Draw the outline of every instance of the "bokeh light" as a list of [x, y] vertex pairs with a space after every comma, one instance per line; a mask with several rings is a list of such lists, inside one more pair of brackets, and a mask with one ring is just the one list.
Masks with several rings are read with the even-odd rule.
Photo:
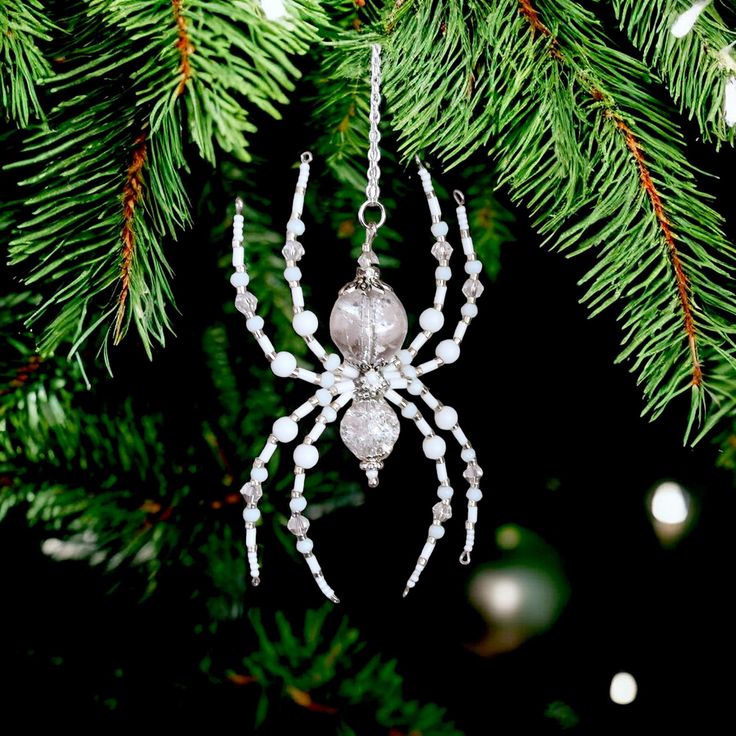
[[636, 680], [629, 672], [619, 672], [612, 678], [610, 686], [610, 699], [615, 703], [621, 705], [627, 705], [633, 702], [637, 698], [638, 686]]
[[648, 496], [647, 504], [650, 517], [655, 533], [660, 541], [665, 546], [674, 546], [688, 532], [694, 520], [695, 505], [691, 494], [680, 484], [672, 480], [664, 480], [657, 483]]

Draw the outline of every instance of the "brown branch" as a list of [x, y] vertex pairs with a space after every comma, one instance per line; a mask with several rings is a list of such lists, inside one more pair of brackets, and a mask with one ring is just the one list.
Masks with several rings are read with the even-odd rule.
[[13, 377], [4, 388], [0, 389], [0, 395], [5, 395], [24, 385], [28, 378], [40, 368], [43, 359], [38, 355], [34, 354], [24, 364], [17, 368]]
[[179, 68], [180, 78], [176, 91], [176, 95], [179, 96], [183, 93], [187, 84], [192, 76], [192, 72], [189, 58], [194, 52], [194, 47], [189, 36], [187, 23], [183, 7], [183, 0], [172, 0], [172, 7], [175, 20], [177, 25], [178, 37], [175, 47], [179, 50], [180, 56], [180, 64]]
[[[648, 167], [643, 150], [632, 129], [618, 111], [609, 106], [604, 111], [605, 117], [613, 122], [622, 135], [626, 145], [638, 169], [641, 185], [646, 192], [667, 247], [670, 260], [673, 269], [680, 303], [683, 316], [684, 330], [687, 336], [692, 366], [692, 385], [701, 386], [703, 382], [702, 367], [698, 353], [696, 329], [690, 296], [689, 283], [677, 246], [676, 239], [661, 196], [655, 185]], [[537, 32], [550, 39], [551, 47], [550, 54], [560, 62], [568, 63], [560, 50], [558, 40], [541, 20], [538, 12], [529, 0], [519, 0], [520, 12], [528, 21], [533, 33]], [[596, 101], [607, 102], [607, 96], [586, 76], [580, 73], [580, 78], [587, 87], [590, 94]]]
[[134, 141], [130, 164], [128, 168], [122, 197], [123, 211], [123, 226], [121, 232], [121, 238], [123, 246], [120, 278], [122, 286], [118, 300], [118, 306], [114, 332], [114, 344], [119, 344], [123, 336], [122, 326], [125, 315], [130, 286], [130, 277], [135, 251], [135, 232], [134, 223], [136, 206], [141, 200], [144, 186], [142, 172], [147, 159], [147, 137], [144, 131]]

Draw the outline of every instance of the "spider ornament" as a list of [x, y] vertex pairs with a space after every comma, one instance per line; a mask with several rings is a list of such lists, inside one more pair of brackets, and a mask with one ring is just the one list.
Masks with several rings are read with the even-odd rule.
[[[260, 584], [255, 527], [261, 515], [258, 505], [268, 473], [266, 466], [280, 443], [290, 443], [299, 435], [299, 422], [319, 410], [313, 425], [294, 450], [294, 484], [291, 492], [288, 530], [297, 537], [296, 547], [305, 559], [321, 591], [333, 602], [339, 602], [315, 555], [313, 541], [307, 535], [311, 523], [304, 513], [308, 502], [304, 494], [306, 474], [320, 459], [316, 444], [324, 430], [347, 407], [340, 424], [340, 436], [347, 447], [357, 457], [371, 487], [378, 486], [378, 474], [398, 439], [400, 426], [396, 411], [416, 426], [423, 437], [423, 453], [435, 463], [439, 501], [434, 504], [427, 538], [403, 595], [415, 586], [445, 528], [443, 524], [452, 517], [451, 500], [454, 494], [445, 465], [446, 442], [435, 430], [451, 432], [467, 465], [463, 475], [468, 484], [465, 546], [459, 562], [469, 564], [474, 542], [482, 473], [472, 446], [458, 423], [457, 411], [436, 398], [422, 380], [425, 375], [457, 360], [467, 327], [478, 312], [476, 301], [484, 289], [479, 279], [482, 266], [474, 250], [462, 193], [455, 191], [456, 210], [467, 277], [461, 289], [466, 299], [452, 338], [439, 341], [434, 358], [414, 366], [419, 351], [444, 325], [443, 305], [451, 272], [449, 261], [453, 249], [447, 239], [448, 230], [428, 172], [417, 157], [419, 174], [428, 203], [435, 241], [430, 252], [437, 260], [434, 303], [419, 316], [420, 333], [402, 350], [409, 326], [405, 309], [391, 287], [381, 280], [373, 243], [377, 230], [385, 220], [385, 211], [378, 201], [378, 86], [379, 81], [378, 50], [374, 46], [371, 107], [371, 129], [367, 197], [358, 214], [367, 234], [354, 279], [341, 289], [330, 317], [330, 335], [343, 357], [327, 352], [315, 336], [319, 319], [305, 307], [298, 264], [305, 252], [298, 239], [306, 229], [301, 217], [312, 155], [303, 153], [282, 255], [287, 263], [283, 274], [290, 287], [293, 307], [293, 328], [324, 367], [319, 373], [300, 367], [291, 352], [277, 352], [264, 331], [264, 320], [256, 314], [257, 298], [245, 288], [250, 284], [244, 260], [242, 199], [237, 200], [233, 228], [233, 273], [230, 280], [236, 291], [235, 304], [277, 376], [295, 378], [318, 386], [314, 394], [290, 414], [278, 418], [241, 491], [246, 504], [244, 510], [247, 556], [253, 585]], [[433, 414], [433, 424], [426, 420], [415, 403], [399, 392], [404, 391], [421, 401]], [[368, 207], [379, 209], [379, 221], [367, 222], [364, 215]]]

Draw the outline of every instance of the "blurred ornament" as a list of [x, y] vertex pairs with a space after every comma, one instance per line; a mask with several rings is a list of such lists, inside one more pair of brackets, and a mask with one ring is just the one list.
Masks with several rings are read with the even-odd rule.
[[633, 702], [637, 698], [638, 687], [635, 679], [629, 672], [618, 672], [612, 679], [609, 692], [611, 700], [615, 703], [621, 705], [627, 705]]
[[569, 595], [568, 585], [557, 552], [533, 532], [513, 524], [498, 527], [496, 534], [497, 546], [504, 551], [502, 559], [480, 568], [470, 582], [468, 599], [486, 622], [488, 630], [480, 640], [470, 645], [470, 649], [483, 656], [490, 656], [515, 649], [527, 639], [550, 628], [560, 615]]
[[664, 480], [655, 485], [648, 497], [648, 507], [650, 516], [655, 533], [663, 546], [674, 546], [688, 532], [694, 520], [694, 502], [692, 497], [685, 488], [676, 482], [669, 480]]

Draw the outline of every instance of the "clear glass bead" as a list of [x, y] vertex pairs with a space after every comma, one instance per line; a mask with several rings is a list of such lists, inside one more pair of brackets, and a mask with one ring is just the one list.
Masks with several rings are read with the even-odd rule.
[[330, 334], [334, 343], [349, 362], [358, 365], [375, 365], [382, 362], [388, 362], [401, 348], [407, 333], [408, 325], [405, 309], [394, 292], [381, 287], [380, 282], [355, 287], [339, 295], [330, 317]]
[[467, 482], [473, 485], [477, 485], [483, 475], [483, 471], [480, 466], [475, 463], [471, 463], [467, 465], [467, 466], [463, 474], [463, 476]]
[[465, 282], [462, 288], [462, 292], [466, 298], [477, 298], [481, 296], [484, 290], [484, 287], [480, 281], [476, 279], [469, 278]]
[[304, 256], [305, 252], [303, 245], [297, 241], [287, 241], [282, 249], [282, 254], [285, 260], [298, 261]]
[[433, 514], [433, 518], [441, 522], [444, 522], [450, 519], [452, 515], [451, 507], [447, 504], [442, 502], [438, 502], [432, 507]]
[[254, 313], [257, 307], [257, 298], [251, 293], [246, 291], [246, 292], [237, 294], [235, 298], [235, 308], [243, 314]]
[[372, 398], [355, 401], [348, 409], [340, 423], [340, 434], [343, 441], [350, 451], [360, 460], [377, 459], [383, 459], [390, 454], [399, 435], [400, 429], [398, 418], [393, 410], [383, 398]]
[[301, 514], [294, 514], [288, 519], [287, 527], [290, 532], [296, 536], [302, 536], [306, 534], [309, 528], [310, 524], [309, 520]]
[[448, 261], [453, 251], [452, 245], [445, 241], [436, 241], [432, 247], [431, 254], [439, 261]]
[[248, 503], [257, 503], [259, 499], [264, 495], [259, 484], [249, 481], [241, 488], [240, 492], [244, 499]]

